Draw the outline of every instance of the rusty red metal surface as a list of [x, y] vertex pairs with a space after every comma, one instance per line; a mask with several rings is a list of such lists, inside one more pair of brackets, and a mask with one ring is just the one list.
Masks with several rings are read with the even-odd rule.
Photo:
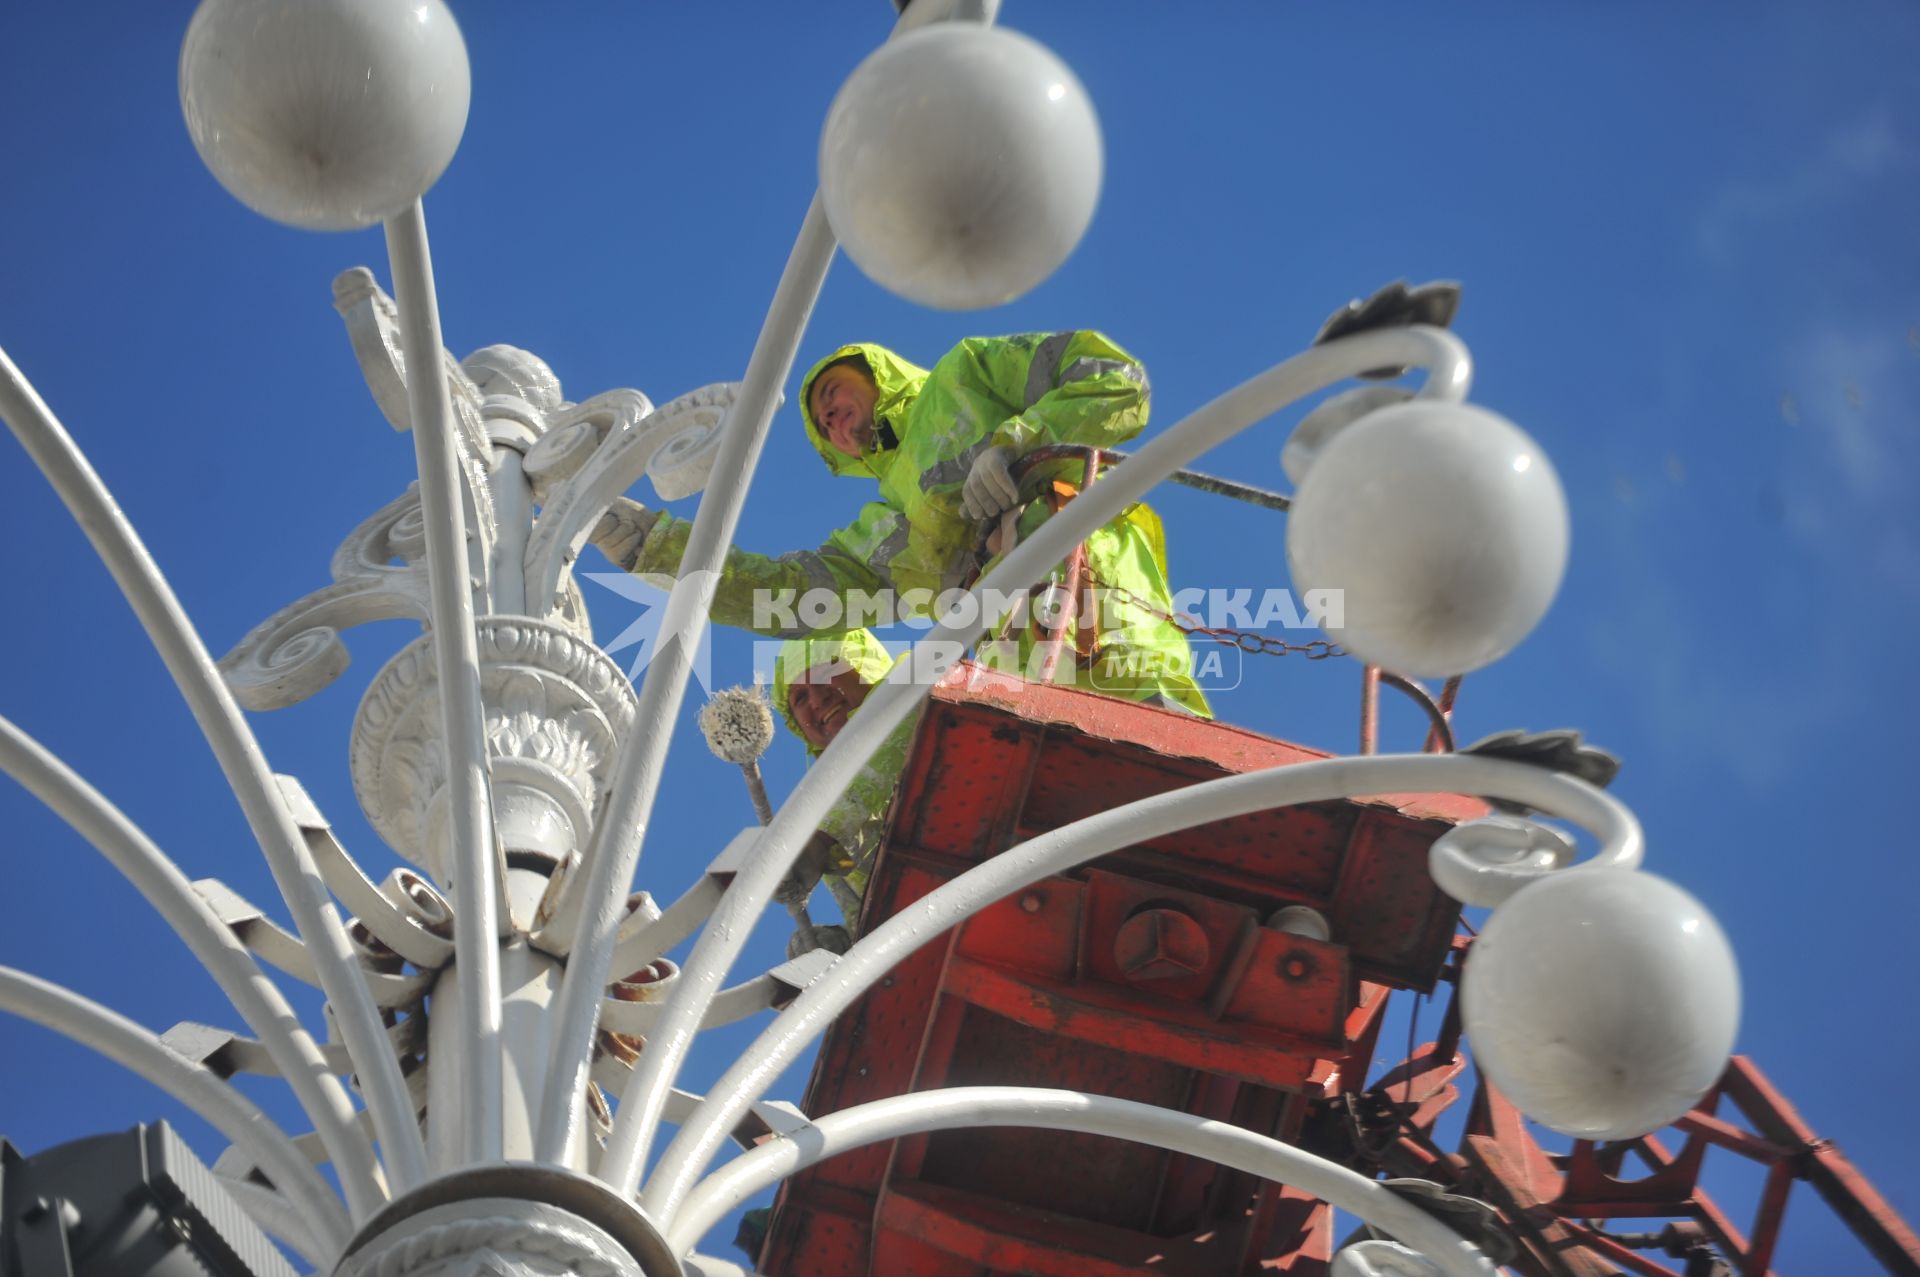
[[[1424, 868], [1428, 845], [1453, 822], [1485, 811], [1475, 799], [1381, 796], [1245, 816], [1134, 845], [999, 903], [918, 952], [843, 1017], [824, 1042], [805, 1105], [816, 1114], [912, 1089], [974, 1084], [1066, 1086], [1180, 1109], [1294, 1139], [1312, 1104], [1363, 1085], [1390, 989], [1432, 989], [1451, 950], [1457, 905], [1436, 890]], [[1225, 1277], [1243, 1273], [1326, 1274], [1334, 1246], [1332, 1212], [1322, 1203], [1209, 1163], [1101, 1137], [1008, 1129], [948, 1131], [842, 1156], [794, 1179], [782, 1193], [760, 1265], [782, 1277], [870, 1274]], [[961, 666], [931, 697], [866, 898], [867, 926], [1013, 843], [1129, 801], [1224, 775], [1325, 757], [1236, 727]], [[1266, 927], [1275, 910], [1298, 903], [1322, 911], [1333, 928], [1328, 943]]]
[[[1435, 1124], [1463, 1096], [1458, 1000], [1449, 996], [1435, 1040], [1365, 1087], [1390, 995], [1455, 986], [1471, 945], [1426, 870], [1427, 847], [1450, 823], [1485, 813], [1478, 799], [1389, 795], [1248, 815], [1129, 847], [1006, 899], [916, 952], [840, 1019], [824, 1041], [805, 1103], [816, 1114], [915, 1089], [974, 1084], [1062, 1086], [1163, 1105], [1271, 1134], [1369, 1174], [1422, 1179], [1491, 1206], [1496, 1234], [1517, 1248], [1508, 1269], [1525, 1277], [1773, 1277], [1772, 1259], [1794, 1182], [1808, 1180], [1889, 1273], [1920, 1277], [1920, 1242], [1838, 1150], [1815, 1135], [1751, 1062], [1736, 1056], [1719, 1085], [1675, 1125], [1677, 1152], [1659, 1137], [1549, 1151], [1513, 1105], [1482, 1079], [1473, 1092], [1457, 1152], [1436, 1145]], [[967, 1129], [858, 1150], [805, 1172], [784, 1187], [758, 1264], [773, 1277], [1060, 1277], [1326, 1275], [1338, 1239], [1326, 1204], [1205, 1162], [1105, 1138], [1013, 1129]], [[963, 666], [932, 694], [865, 901], [868, 926], [1013, 843], [1125, 802], [1224, 775], [1325, 756], [1242, 729]], [[1754, 1160], [1768, 1170], [1745, 1230], [1699, 1186], [1712, 1153]], [[1330, 919], [1328, 943], [1266, 927], [1278, 907], [1305, 903]]]
[[[1482, 1079], [1474, 1096], [1458, 1154], [1444, 1154], [1430, 1142], [1433, 1121], [1452, 1099], [1450, 1083], [1465, 1063], [1461, 1056], [1430, 1044], [1375, 1085], [1361, 1111], [1386, 1137], [1365, 1148], [1365, 1139], [1318, 1149], [1363, 1170], [1430, 1179], [1491, 1204], [1520, 1250], [1510, 1269], [1527, 1277], [1612, 1277], [1622, 1271], [1652, 1277], [1775, 1277], [1772, 1262], [1794, 1182], [1809, 1180], [1884, 1271], [1908, 1277], [1920, 1276], [1920, 1241], [1831, 1142], [1816, 1137], [1749, 1059], [1735, 1056], [1718, 1085], [1672, 1127], [1685, 1138], [1676, 1153], [1657, 1135], [1605, 1144], [1576, 1140], [1566, 1152], [1549, 1152], [1513, 1104]], [[1754, 1161], [1767, 1169], [1746, 1231], [1700, 1186], [1704, 1162], [1715, 1149]], [[1827, 1272], [1858, 1271], [1856, 1258], [1845, 1255]], [[1729, 1103], [1745, 1126], [1720, 1111]]]

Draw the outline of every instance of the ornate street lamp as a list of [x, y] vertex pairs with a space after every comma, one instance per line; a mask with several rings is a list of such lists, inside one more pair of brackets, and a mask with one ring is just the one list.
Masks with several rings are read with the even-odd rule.
[[[191, 946], [253, 1032], [154, 1035], [71, 993], [20, 972], [0, 971], [0, 1004], [95, 1046], [171, 1092], [235, 1141], [222, 1176], [243, 1210], [321, 1269], [346, 1274], [587, 1271], [652, 1276], [730, 1270], [692, 1250], [725, 1212], [809, 1164], [862, 1144], [961, 1125], [1026, 1125], [1136, 1139], [1295, 1185], [1397, 1237], [1349, 1247], [1345, 1272], [1388, 1261], [1461, 1276], [1495, 1271], [1472, 1243], [1372, 1180], [1273, 1139], [1178, 1112], [1078, 1092], [992, 1087], [910, 1093], [810, 1120], [762, 1103], [769, 1085], [840, 1013], [904, 957], [960, 920], [1048, 876], [1147, 838], [1252, 811], [1390, 792], [1475, 793], [1571, 823], [1597, 840], [1597, 855], [1574, 867], [1571, 843], [1515, 816], [1462, 826], [1434, 846], [1435, 881], [1456, 900], [1494, 910], [1461, 995], [1482, 1068], [1539, 1121], [1585, 1138], [1636, 1136], [1678, 1117], [1714, 1083], [1730, 1052], [1739, 995], [1726, 940], [1700, 904], [1639, 868], [1641, 831], [1623, 805], [1575, 776], [1486, 755], [1383, 755], [1296, 764], [1149, 797], [1039, 836], [981, 864], [875, 927], [842, 956], [818, 951], [723, 988], [748, 935], [835, 797], [984, 625], [978, 600], [1022, 589], [1175, 469], [1284, 407], [1381, 368], [1418, 369], [1421, 387], [1310, 419], [1287, 464], [1298, 484], [1285, 547], [1297, 583], [1348, 592], [1336, 639], [1370, 662], [1419, 675], [1456, 676], [1495, 660], [1524, 638], [1551, 603], [1566, 559], [1567, 511], [1552, 465], [1520, 428], [1466, 403], [1471, 363], [1443, 327], [1389, 326], [1336, 335], [1234, 388], [1159, 435], [1012, 551], [914, 648], [911, 679], [881, 685], [767, 824], [740, 832], [687, 894], [665, 907], [631, 894], [694, 653], [772, 416], [836, 242], [876, 281], [911, 300], [953, 309], [997, 304], [1032, 288], [1065, 258], [1089, 223], [1104, 163], [1096, 119], [1073, 73], [1032, 40], [991, 27], [994, 5], [918, 0], [832, 103], [821, 141], [821, 181], [740, 384], [699, 388], [660, 406], [627, 389], [570, 402], [537, 356], [493, 346], [457, 363], [443, 351], [421, 197], [450, 161], [465, 123], [469, 78], [460, 34], [440, 0], [203, 0], [181, 54], [181, 98], [197, 149], [226, 188], [263, 215], [311, 230], [385, 224], [396, 297], [358, 270], [336, 280], [336, 298], [376, 403], [416, 443], [419, 485], [366, 520], [333, 557], [333, 583], [270, 616], [216, 667], [104, 486], [16, 367], [0, 355], [0, 411], [88, 533], [192, 705], [274, 873], [298, 932], [286, 934], [234, 893], [192, 885], [121, 813], [11, 724], [0, 723], [0, 765], [110, 857]], [[368, 879], [297, 784], [273, 774], [240, 713], [295, 704], [345, 668], [339, 628], [395, 616], [427, 627], [372, 680], [349, 743], [355, 790], [374, 827], [414, 869]], [[661, 498], [703, 494], [656, 652], [636, 690], [591, 640], [571, 566], [604, 509], [645, 476]], [[342, 1188], [338, 1199], [289, 1136], [220, 1078], [240, 1056], [286, 1079]], [[676, 1089], [701, 1027], [785, 1007], [701, 1098]], [[341, 1042], [322, 1046], [259, 969], [260, 958], [323, 989]], [[757, 1110], [780, 1137], [712, 1170], [729, 1132]], [[662, 956], [698, 932], [683, 964]]]

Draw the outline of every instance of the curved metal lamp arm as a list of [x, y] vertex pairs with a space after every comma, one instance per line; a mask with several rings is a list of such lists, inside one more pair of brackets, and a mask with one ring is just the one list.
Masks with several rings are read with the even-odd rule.
[[[431, 629], [446, 762], [455, 955], [461, 974], [457, 987], [462, 1029], [460, 1090], [467, 1162], [498, 1161], [503, 1155], [504, 1070], [499, 940], [504, 913], [500, 906], [504, 868], [494, 835], [479, 661], [463, 499], [465, 487], [453, 438], [453, 412], [445, 378], [440, 375], [442, 339], [423, 209], [418, 199], [385, 225], [401, 328], [427, 552]], [[426, 1177], [426, 1154], [409, 1105], [405, 1123], [412, 1138], [404, 1151], [405, 1187]], [[381, 1127], [383, 1148], [398, 1135]]]
[[397, 1061], [388, 1053], [379, 1013], [362, 982], [347, 933], [281, 797], [264, 756], [205, 647], [152, 558], [78, 447], [4, 352], [0, 350], [0, 412], [78, 522], [121, 589], [188, 704], [233, 791], [302, 936], [314, 952], [323, 985], [357, 1065], [361, 1085], [397, 1186], [407, 1188], [424, 1174], [424, 1147]]
[[756, 854], [725, 895], [685, 965], [682, 982], [625, 1091], [603, 1166], [609, 1183], [619, 1191], [633, 1192], [656, 1134], [663, 1097], [677, 1076], [710, 999], [776, 888], [831, 805], [875, 751], [976, 637], [999, 619], [982, 614], [983, 599], [1017, 597], [1082, 540], [1143, 496], [1163, 475], [1302, 397], [1373, 367], [1404, 364], [1432, 369], [1420, 395], [1456, 400], [1464, 396], [1470, 379], [1470, 360], [1458, 339], [1440, 329], [1412, 328], [1359, 334], [1297, 355], [1204, 406], [1138, 451], [1131, 461], [1082, 493], [975, 585], [969, 596], [944, 618], [903, 660], [907, 677], [880, 685], [803, 778], [761, 837]]
[[1382, 669], [1379, 674], [1380, 681], [1403, 693], [1418, 706], [1429, 722], [1429, 740], [1438, 742], [1441, 752], [1454, 752], [1456, 745], [1447, 709], [1418, 683], [1404, 676]]
[[825, 1159], [870, 1144], [933, 1131], [988, 1126], [1018, 1126], [1102, 1135], [1180, 1152], [1299, 1189], [1388, 1232], [1433, 1260], [1448, 1277], [1499, 1277], [1497, 1268], [1474, 1246], [1439, 1221], [1374, 1180], [1304, 1150], [1230, 1124], [1127, 1100], [1069, 1091], [1014, 1087], [962, 1087], [908, 1094], [861, 1105], [821, 1117], [805, 1129], [764, 1144], [734, 1160], [699, 1185], [667, 1226], [667, 1240], [676, 1253], [683, 1253], [731, 1209], [788, 1176]]
[[149, 1030], [67, 989], [9, 967], [0, 967], [0, 1009], [43, 1025], [103, 1055], [166, 1091], [246, 1151], [301, 1209], [303, 1220], [316, 1238], [324, 1239], [336, 1254], [352, 1236], [353, 1227], [333, 1191], [284, 1131], [243, 1095], [206, 1068], [170, 1050]]
[[[641, 682], [637, 722], [664, 725], [676, 721], [692, 662], [779, 396], [837, 245], [817, 190], [778, 283], [722, 436], [712, 471], [721, 481], [709, 487], [697, 512], [663, 619], [664, 641]], [[595, 833], [581, 924], [560, 996], [547, 1077], [536, 1128], [541, 1132], [537, 1156], [558, 1162], [578, 1131], [595, 1016], [626, 894], [640, 855], [671, 733], [660, 729], [636, 739], [624, 753], [609, 806]], [[636, 1186], [674, 1074], [732, 955], [704, 981], [678, 1016], [679, 1037], [659, 1070], [646, 1060], [626, 1092], [632, 1100], [640, 1075], [648, 1077], [634, 1104], [624, 1104], [602, 1161], [601, 1177], [629, 1194]], [[937, 20], [962, 19], [991, 23], [997, 15], [999, 0], [924, 0], [899, 18], [890, 39]], [[754, 910], [763, 907], [777, 874]], [[879, 746], [877, 736], [860, 758]]]
[[120, 871], [185, 943], [258, 1036], [324, 1142], [356, 1220], [367, 1218], [385, 1202], [371, 1144], [357, 1124], [353, 1104], [313, 1039], [280, 992], [182, 871], [117, 808], [14, 724], [0, 716], [0, 768], [69, 824]]
[[[536, 1124], [538, 1160], [560, 1162], [579, 1131], [595, 1019], [627, 893], [637, 864], [672, 734], [663, 727], [677, 720], [692, 662], [779, 395], [836, 246], [816, 194], [788, 260], [723, 433], [713, 471], [719, 481], [708, 488], [697, 513], [661, 626], [664, 638], [641, 683], [636, 721], [660, 729], [635, 734], [624, 750], [609, 801], [586, 858], [586, 879], [580, 921], [558, 1002], [544, 1092]], [[610, 1147], [602, 1166], [637, 1182], [639, 1163]]]
[[832, 968], [828, 978], [813, 981], [710, 1088], [708, 1101], [674, 1139], [650, 1178], [641, 1205], [657, 1219], [669, 1216], [746, 1110], [834, 1019], [894, 966], [966, 917], [1042, 879], [1113, 851], [1200, 824], [1274, 808], [1385, 793], [1456, 792], [1508, 798], [1567, 819], [1590, 830], [1602, 843], [1594, 864], [1627, 869], [1640, 863], [1643, 845], [1639, 824], [1622, 803], [1581, 780], [1524, 764], [1467, 755], [1414, 754], [1325, 759], [1214, 780], [1126, 804], [1018, 844], [942, 885], [863, 936]]

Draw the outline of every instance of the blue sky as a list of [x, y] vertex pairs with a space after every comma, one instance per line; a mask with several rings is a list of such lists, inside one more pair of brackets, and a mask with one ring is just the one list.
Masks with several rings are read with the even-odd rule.
[[[1523, 648], [1466, 684], [1460, 734], [1575, 725], [1626, 760], [1617, 789], [1648, 826], [1649, 866], [1708, 901], [1732, 937], [1747, 985], [1741, 1043], [1910, 1218], [1920, 1214], [1904, 1095], [1920, 1054], [1910, 913], [1919, 881], [1906, 809], [1917, 705], [1908, 671], [1920, 607], [1918, 242], [1911, 233], [1920, 185], [1920, 14], [1901, 3], [1384, 7], [1009, 0], [1004, 20], [1053, 46], [1086, 82], [1106, 130], [1107, 184], [1090, 234], [1055, 278], [1015, 305], [967, 316], [914, 309], [837, 261], [801, 352], [804, 364], [846, 339], [878, 339], [925, 363], [967, 334], [1099, 327], [1147, 362], [1155, 391], [1152, 431], [1303, 346], [1332, 307], [1396, 277], [1464, 280], [1459, 328], [1478, 361], [1474, 398], [1533, 432], [1560, 469], [1573, 511], [1573, 560], [1555, 608]], [[218, 654], [273, 610], [322, 584], [333, 545], [408, 482], [413, 452], [372, 407], [330, 303], [330, 278], [362, 262], [387, 278], [379, 233], [308, 235], [265, 222], [231, 201], [198, 164], [178, 114], [174, 63], [190, 5], [14, 6], [0, 20], [0, 340], [84, 444]], [[455, 5], [473, 54], [474, 102], [462, 150], [427, 202], [447, 337], [456, 352], [508, 341], [543, 354], [574, 398], [631, 385], [659, 400], [739, 374], [813, 186], [817, 129], [836, 86], [889, 22], [880, 0], [827, 5]], [[188, 869], [268, 903], [270, 882], [187, 714], [86, 544], [18, 451], [1, 468], [8, 667], [0, 708], [102, 787]], [[4, 963], [61, 979], [159, 1029], [182, 1019], [234, 1020], [210, 982], [95, 853], [7, 785]], [[172, 1109], [38, 1028], [0, 1024], [0, 1131], [27, 1149]], [[303, 778], [364, 864], [392, 863], [353, 805], [345, 733], [364, 683], [410, 635], [390, 623], [351, 633], [354, 667], [315, 701], [256, 720], [272, 761]], [[750, 812], [737, 780], [703, 750], [687, 721], [637, 885], [673, 896]], [[1175, 489], [1163, 495], [1175, 585], [1232, 588], [1286, 583], [1279, 519]], [[1352, 749], [1358, 668], [1271, 660], [1216, 702], [1223, 717], [1314, 746]], [[809, 547], [851, 515], [863, 493], [825, 473], [784, 410], [739, 537], [764, 552]], [[1286, 416], [1205, 457], [1204, 468], [1275, 487]], [[1796, 1199], [1782, 1269], [1817, 1272], [1830, 1244], [1812, 1194]], [[586, 586], [603, 639], [632, 620], [632, 602]], [[749, 640], [722, 633], [713, 660], [723, 682], [745, 676]], [[767, 764], [777, 794], [800, 774], [799, 749], [783, 737]], [[1385, 739], [1410, 748], [1417, 727], [1394, 707]]]

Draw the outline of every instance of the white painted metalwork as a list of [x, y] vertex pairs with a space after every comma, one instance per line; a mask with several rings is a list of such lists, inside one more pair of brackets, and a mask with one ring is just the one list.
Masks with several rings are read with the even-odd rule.
[[[1265, 1137], [1177, 1112], [1072, 1092], [980, 1087], [896, 1097], [815, 1120], [762, 1096], [837, 1016], [925, 942], [1024, 886], [1128, 845], [1239, 814], [1381, 793], [1468, 793], [1506, 800], [1579, 825], [1599, 844], [1579, 873], [1627, 877], [1644, 856], [1640, 826], [1623, 805], [1579, 779], [1518, 762], [1458, 754], [1329, 759], [1207, 782], [1095, 815], [1002, 852], [881, 923], [839, 959], [821, 950], [722, 987], [748, 936], [829, 806], [944, 671], [996, 620], [982, 605], [1016, 595], [1176, 468], [1293, 403], [1379, 367], [1425, 369], [1420, 389], [1348, 393], [1303, 424], [1287, 463], [1303, 486], [1338, 482], [1322, 463], [1383, 422], [1445, 422], [1452, 434], [1484, 428], [1483, 413], [1463, 409], [1472, 362], [1451, 333], [1420, 327], [1359, 332], [1286, 359], [1162, 432], [1008, 554], [909, 654], [910, 678], [878, 687], [766, 825], [741, 832], [671, 906], [631, 894], [692, 662], [772, 419], [837, 243], [822, 196], [809, 207], [740, 383], [701, 387], [659, 406], [630, 388], [567, 403], [550, 369], [530, 352], [492, 346], [456, 362], [443, 348], [420, 191], [445, 164], [459, 127], [443, 101], [382, 170], [358, 172], [353, 191], [317, 185], [268, 139], [259, 185], [215, 152], [208, 161], [249, 204], [297, 224], [385, 221], [396, 301], [359, 268], [335, 280], [335, 300], [372, 395], [390, 423], [413, 432], [420, 485], [368, 517], [332, 558], [332, 583], [269, 616], [216, 669], [156, 568], [86, 461], [17, 369], [0, 352], [0, 411], [91, 538], [170, 669], [232, 786], [293, 917], [292, 933], [218, 882], [193, 883], [100, 795], [2, 718], [0, 765], [101, 850], [180, 934], [257, 1036], [187, 1024], [160, 1038], [39, 979], [0, 969], [0, 1006], [69, 1033], [168, 1089], [206, 1116], [276, 1182], [269, 1193], [221, 1161], [237, 1202], [316, 1265], [347, 1277], [466, 1271], [475, 1264], [654, 1277], [746, 1270], [690, 1250], [727, 1210], [814, 1161], [865, 1143], [962, 1125], [1010, 1124], [1099, 1133], [1183, 1151], [1298, 1186], [1390, 1231], [1442, 1273], [1485, 1277], [1494, 1270], [1471, 1244], [1376, 1183]], [[428, 629], [373, 677], [349, 740], [355, 794], [381, 837], [435, 880], [402, 870], [376, 885], [295, 781], [272, 775], [238, 708], [278, 709], [308, 697], [346, 668], [338, 628], [396, 616]], [[644, 474], [663, 499], [705, 492], [639, 693], [592, 643], [571, 566], [601, 512]], [[1434, 880], [1461, 901], [1496, 908], [1573, 863], [1572, 843], [1506, 818], [1463, 825], [1432, 848]], [[420, 56], [331, 47], [299, 107], [363, 130], [365, 105], [339, 76], [364, 63], [459, 88], [458, 124], [465, 121], [465, 58], [444, 7], [432, 3]], [[1499, 573], [1480, 580], [1499, 633], [1450, 636], [1477, 660], [1510, 646], [1535, 620], [1558, 572], [1549, 536], [1505, 603]], [[780, 1013], [702, 1097], [677, 1087], [696, 1033], [771, 1009]], [[292, 1140], [226, 1084], [214, 1064], [285, 1077], [316, 1130]], [[1031, 284], [1086, 222], [1080, 207], [1055, 209], [1054, 238], [990, 267], [987, 293]], [[253, 955], [322, 988], [343, 1041], [317, 1045]], [[991, 23], [992, 0], [915, 0], [894, 34], [952, 18]], [[202, 65], [182, 94], [278, 95], [283, 86]], [[897, 286], [943, 302], [970, 295], [972, 262]], [[258, 8], [257, 0], [206, 0], [202, 42]], [[322, 31], [372, 0], [326, 0], [300, 18]], [[1352, 559], [1354, 534], [1321, 526], [1315, 561]], [[1544, 482], [1502, 535], [1554, 514]], [[775, 1137], [708, 1174], [727, 1138]], [[308, 1162], [309, 1153], [335, 1167], [346, 1210]], [[982, 45], [964, 38], [920, 38], [920, 50]], [[681, 1129], [646, 1176], [664, 1122]], [[367, 1106], [357, 1112], [337, 1073], [352, 1072]], [[663, 958], [698, 931], [684, 964]], [[194, 123], [203, 153], [220, 140]]]
[[634, 1191], [657, 1127], [660, 1098], [676, 1078], [705, 1008], [777, 886], [832, 803], [891, 732], [970, 643], [1000, 619], [987, 611], [987, 599], [1017, 597], [1084, 539], [1194, 457], [1302, 397], [1371, 368], [1402, 365], [1432, 369], [1421, 394], [1449, 399], [1464, 397], [1470, 378], [1470, 362], [1459, 340], [1438, 329], [1414, 328], [1359, 334], [1300, 354], [1202, 407], [1133, 455], [1132, 460], [1066, 506], [973, 586], [970, 607], [957, 601], [947, 615], [965, 622], [937, 624], [905, 657], [913, 676], [876, 687], [803, 778], [756, 843], [754, 858], [730, 886], [685, 964], [682, 980], [624, 1094], [610, 1147], [621, 1151], [608, 1175], [621, 1191]]
[[363, 1218], [377, 1208], [384, 1195], [371, 1144], [354, 1124], [352, 1102], [283, 996], [173, 862], [108, 801], [7, 720], [0, 718], [0, 768], [70, 824], [120, 871], [185, 942], [260, 1039], [324, 1141], [355, 1218]]
[[823, 1116], [803, 1130], [764, 1145], [734, 1160], [695, 1190], [667, 1233], [669, 1243], [684, 1249], [735, 1206], [787, 1176], [827, 1158], [872, 1143], [931, 1131], [1001, 1125], [1043, 1128], [1104, 1135], [1189, 1154], [1302, 1189], [1420, 1248], [1449, 1277], [1492, 1277], [1497, 1271], [1477, 1249], [1434, 1218], [1373, 1180], [1310, 1153], [1237, 1126], [1130, 1101], [1080, 1092], [1016, 1087], [965, 1087], [914, 1093], [864, 1104]]
[[[833, 252], [833, 239], [816, 196], [790, 256], [749, 363], [742, 390], [723, 431], [715, 469], [723, 485], [704, 494], [662, 622], [662, 641], [639, 686], [639, 721], [653, 725], [676, 720], [696, 648], [779, 395]], [[576, 1132], [594, 1018], [626, 896], [639, 857], [669, 742], [668, 731], [644, 733], [624, 756], [597, 839], [586, 853], [583, 914], [560, 996], [552, 1062], [538, 1126], [542, 1160], [556, 1160]], [[645, 1134], [656, 1124], [666, 1087], [641, 1092], [651, 1111], [646, 1120], [618, 1120], [600, 1173], [612, 1183], [635, 1180], [647, 1154]]]
[[158, 568], [77, 446], [4, 351], [0, 351], [0, 412], [88, 536], [139, 619], [193, 712], [238, 800], [304, 940], [313, 948], [319, 976], [347, 1041], [362, 1069], [359, 1074], [392, 1174], [424, 1166], [424, 1152], [397, 1063], [384, 1049], [384, 1034], [374, 1003], [358, 975], [346, 932], [282, 800], [264, 756], [206, 650]]
[[1621, 803], [1580, 780], [1518, 763], [1460, 755], [1380, 755], [1322, 760], [1213, 780], [1145, 799], [1072, 823], [1008, 849], [935, 889], [873, 929], [772, 1023], [711, 1088], [711, 1098], [659, 1160], [641, 1204], [658, 1218], [673, 1218], [682, 1198], [743, 1112], [836, 1016], [906, 957], [962, 919], [1040, 880], [1110, 852], [1214, 820], [1285, 806], [1388, 792], [1467, 792], [1523, 802], [1584, 826], [1603, 842], [1599, 862], [1627, 868], [1639, 860], [1641, 841], [1638, 823]]
[[162, 1088], [245, 1149], [284, 1190], [293, 1193], [307, 1227], [335, 1247], [345, 1244], [353, 1228], [334, 1193], [285, 1133], [252, 1102], [205, 1067], [176, 1054], [148, 1030], [67, 989], [7, 967], [0, 967], [0, 1010], [29, 1019], [97, 1051]]
[[[494, 825], [485, 758], [485, 730], [460, 469], [452, 436], [452, 412], [444, 377], [413, 375], [407, 381], [418, 468], [431, 600], [432, 639], [448, 780], [450, 866], [454, 899], [456, 960], [463, 972], [456, 989], [465, 1031], [456, 1057], [465, 1076], [461, 1123], [469, 1162], [494, 1161], [503, 1155], [499, 940], [503, 865], [493, 838]], [[407, 368], [415, 370], [436, 366], [443, 346], [423, 209], [417, 200], [385, 223]], [[408, 1185], [423, 1176], [423, 1167], [409, 1167]]]

